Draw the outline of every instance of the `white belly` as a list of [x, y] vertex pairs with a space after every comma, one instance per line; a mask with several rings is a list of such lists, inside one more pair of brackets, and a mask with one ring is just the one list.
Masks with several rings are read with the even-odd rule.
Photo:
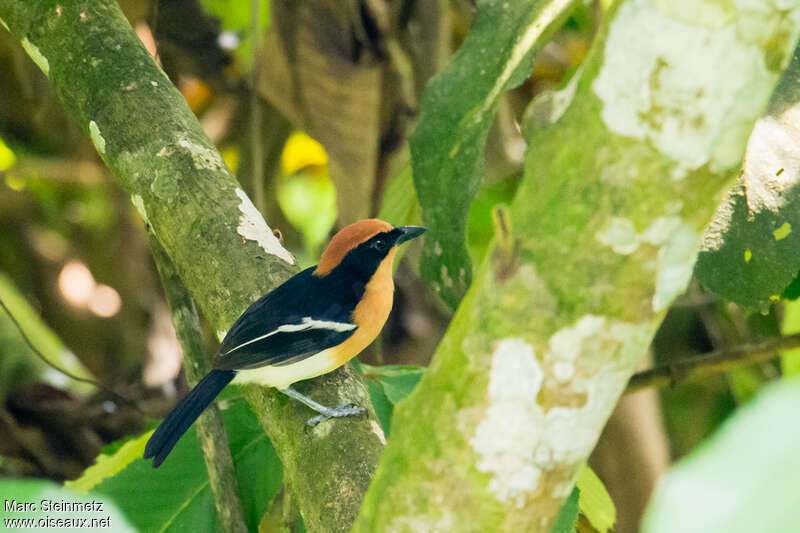
[[328, 349], [300, 361], [281, 366], [268, 366], [238, 371], [232, 382], [237, 383], [252, 383], [284, 389], [296, 381], [308, 379], [330, 372], [343, 363], [334, 356], [333, 350]]

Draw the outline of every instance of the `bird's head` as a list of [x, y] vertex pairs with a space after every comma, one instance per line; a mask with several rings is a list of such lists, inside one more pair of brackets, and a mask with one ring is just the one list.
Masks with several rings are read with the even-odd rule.
[[377, 219], [367, 219], [356, 222], [345, 227], [334, 236], [323, 254], [317, 267], [313, 273], [318, 276], [326, 275], [340, 265], [346, 268], [353, 268], [368, 275], [373, 274], [384, 261], [391, 263], [397, 246], [405, 242], [421, 235], [425, 232], [425, 228], [414, 226], [399, 226], [395, 227], [388, 223]]

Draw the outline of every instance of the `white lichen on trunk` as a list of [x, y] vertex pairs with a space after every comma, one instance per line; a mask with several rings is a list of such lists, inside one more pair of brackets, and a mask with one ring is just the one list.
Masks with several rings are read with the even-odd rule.
[[[713, 171], [726, 171], [737, 165], [754, 120], [768, 100], [778, 73], [768, 71], [762, 43], [749, 39], [752, 35], [751, 16], [765, 11], [778, 16], [781, 8], [765, 0], [750, 0], [745, 7], [749, 13], [719, 8], [720, 14], [712, 16], [699, 12], [693, 1], [671, 3], [654, 0], [631, 0], [622, 6], [610, 27], [604, 54], [603, 66], [593, 85], [594, 91], [603, 103], [602, 116], [609, 130], [621, 135], [649, 141], [676, 163], [675, 177], [681, 177], [684, 171], [710, 164]], [[741, 106], [740, 101], [743, 95], [760, 105]], [[780, 22], [766, 19], [767, 33]], [[713, 7], [708, 3], [700, 3], [700, 7]]]
[[205, 169], [214, 171], [223, 168], [225, 165], [218, 151], [192, 142], [185, 138], [178, 139], [178, 146], [188, 151], [191, 156], [196, 169], [201, 170]]
[[476, 465], [479, 470], [493, 474], [487, 489], [502, 501], [514, 501], [519, 506], [523, 506], [525, 493], [533, 491], [539, 482], [540, 468], [536, 463], [535, 451], [541, 436], [544, 415], [536, 402], [536, 396], [540, 390], [544, 374], [540, 364], [535, 357], [533, 347], [522, 340], [512, 338], [499, 341], [492, 357], [492, 365], [488, 390], [489, 402], [484, 419], [478, 426], [470, 443], [475, 451], [481, 458]]
[[[510, 502], [521, 509], [538, 486], [542, 473], [583, 462], [591, 451], [616, 398], [624, 387], [629, 374], [627, 368], [648, 342], [651, 328], [648, 324], [630, 324], [596, 315], [586, 315], [572, 325], [558, 331], [550, 338], [548, 351], [538, 360], [532, 345], [520, 338], [508, 338], [497, 341], [493, 354], [488, 387], [488, 406], [469, 443], [480, 459], [475, 463], [478, 470], [492, 475], [487, 488], [500, 502]], [[571, 487], [571, 480], [565, 480], [553, 496], [560, 498], [566, 496]], [[548, 400], [554, 388], [559, 399], [556, 403]]]
[[254, 240], [268, 253], [279, 257], [290, 264], [294, 264], [294, 259], [288, 251], [282, 247], [280, 243], [266, 223], [263, 217], [252, 202], [247, 195], [240, 187], [235, 191], [241, 202], [239, 208], [241, 213], [236, 232], [246, 240]]
[[652, 300], [652, 307], [654, 312], [660, 312], [667, 308], [675, 298], [684, 292], [691, 278], [700, 243], [700, 236], [691, 224], [683, 223], [675, 230], [658, 251], [658, 260], [657, 275], [655, 285], [655, 293]]

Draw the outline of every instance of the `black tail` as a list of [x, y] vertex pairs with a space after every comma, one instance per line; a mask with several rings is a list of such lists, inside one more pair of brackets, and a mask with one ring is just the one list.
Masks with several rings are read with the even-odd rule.
[[204, 410], [233, 378], [236, 372], [230, 370], [219, 370], [215, 369], [210, 372], [188, 393], [158, 427], [149, 440], [145, 448], [144, 459], [154, 457], [153, 467], [157, 468], [164, 460], [181, 437]]

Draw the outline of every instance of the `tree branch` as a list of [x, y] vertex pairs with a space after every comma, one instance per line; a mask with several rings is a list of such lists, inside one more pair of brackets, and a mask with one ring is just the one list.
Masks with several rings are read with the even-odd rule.
[[760, 342], [743, 344], [697, 356], [690, 357], [634, 374], [629, 381], [625, 393], [631, 393], [650, 387], [664, 387], [673, 386], [678, 382], [697, 378], [727, 371], [737, 367], [746, 366], [774, 358], [782, 351], [800, 347], [800, 333], [786, 336], [771, 338]]
[[[180, 94], [144, 48], [115, 2], [108, 0], [44, 0], [33, 3], [22, 0], [0, 1], [0, 25], [9, 28], [47, 77], [64, 106], [90, 138], [174, 264], [176, 272], [209, 322], [222, 334], [250, 303], [298, 271], [292, 257], [280, 244], [241, 188]], [[297, 407], [269, 410], [284, 401], [274, 389], [249, 389], [248, 398], [280, 456], [309, 531], [346, 531], [354, 519], [382, 448], [375, 415], [337, 420], [310, 430], [304, 425], [310, 413]], [[358, 378], [344, 371], [335, 376], [305, 384], [315, 397], [367, 398], [364, 385]]]
[[[527, 146], [525, 172], [507, 216], [496, 229], [495, 240], [479, 268], [423, 378], [409, 397], [395, 407], [390, 437], [355, 527], [355, 532], [440, 530], [549, 532], [628, 380], [672, 302], [689, 284], [701, 238], [722, 191], [739, 170], [746, 139], [729, 137], [730, 119], [746, 132], [763, 110], [783, 67], [764, 68], [762, 54], [779, 49], [781, 58], [789, 58], [800, 23], [795, 17], [787, 30], [777, 21], [762, 28], [770, 44], [754, 44], [733, 30], [753, 14], [738, 6], [728, 10], [725, 25], [714, 29], [686, 24], [680, 12], [652, 0], [616, 1], [608, 11], [581, 68], [562, 91], [532, 103], [523, 130]], [[460, 97], [458, 78], [448, 77], [451, 68], [470, 80], [478, 68], [493, 72], [484, 52], [498, 32], [490, 17], [501, 4], [480, 3], [470, 34], [448, 69], [437, 78], [437, 91], [450, 80], [453, 98]], [[477, 104], [461, 115], [444, 117], [434, 128], [461, 127], [489, 104]], [[436, 243], [443, 258], [463, 243], [448, 234], [446, 221]], [[443, 149], [443, 165], [465, 164], [442, 144], [442, 135], [431, 135], [429, 150]], [[641, 40], [641, 26], [656, 21], [665, 29], [656, 40]], [[460, 273], [449, 266], [438, 271], [442, 284], [455, 280]], [[514, 44], [522, 43], [542, 25], [532, 24]], [[549, 10], [557, 3], [546, 1], [526, 4]], [[714, 76], [696, 77], [698, 69], [715, 72]], [[736, 98], [744, 86], [753, 98]], [[688, 103], [683, 94], [699, 95]]]
[[[247, 529], [241, 503], [238, 496], [238, 485], [226, 431], [223, 426], [221, 414], [216, 404], [212, 403], [197, 420], [197, 432], [209, 477], [210, 485], [213, 493], [221, 527], [227, 533], [246, 533]], [[194, 302], [177, 274], [171, 261], [157, 240], [151, 236], [150, 243], [152, 251], [169, 306], [173, 324], [183, 352], [183, 366], [188, 384], [194, 387], [211, 369], [211, 361], [202, 343], [202, 333]]]

